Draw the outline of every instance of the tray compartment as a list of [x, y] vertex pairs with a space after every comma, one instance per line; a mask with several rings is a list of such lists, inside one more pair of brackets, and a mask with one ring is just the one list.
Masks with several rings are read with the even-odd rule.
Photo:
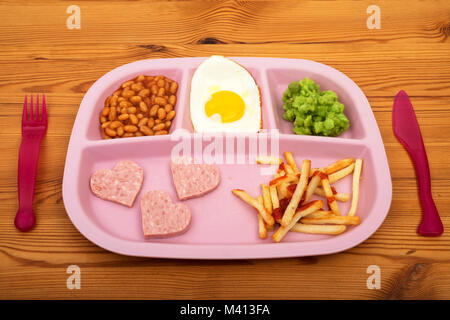
[[[114, 237], [129, 241], [147, 243], [176, 243], [186, 245], [186, 251], [191, 244], [249, 244], [260, 245], [273, 243], [270, 239], [262, 240], [257, 237], [257, 221], [254, 209], [235, 197], [230, 191], [235, 188], [241, 188], [255, 196], [260, 194], [260, 184], [269, 182], [272, 176], [260, 169], [269, 167], [254, 164], [251, 160], [251, 143], [255, 144], [258, 138], [255, 134], [250, 136], [236, 136], [234, 146], [229, 152], [236, 153], [238, 139], [245, 141], [244, 164], [228, 164], [224, 155], [222, 164], [216, 164], [221, 173], [221, 182], [217, 189], [200, 198], [183, 201], [191, 210], [193, 216], [191, 228], [184, 234], [176, 237], [146, 241], [143, 237], [141, 229], [140, 199], [148, 190], [159, 190], [166, 191], [174, 201], [178, 202], [170, 173], [170, 160], [173, 148], [180, 141], [173, 141], [168, 137], [153, 140], [133, 139], [132, 143], [124, 143], [119, 140], [98, 143], [83, 150], [79, 170], [80, 174], [76, 182], [78, 199], [88, 220], [106, 233]], [[304, 158], [311, 159], [313, 167], [323, 166], [343, 157], [362, 157], [364, 161], [364, 175], [361, 184], [361, 195], [358, 213], [364, 221], [372, 212], [376, 196], [377, 182], [373, 158], [365, 145], [342, 142], [325, 143], [320, 146], [313, 140], [298, 141], [288, 136], [282, 136], [279, 145], [280, 154], [285, 151], [292, 151], [299, 166]], [[118, 161], [132, 159], [144, 167], [144, 184], [132, 209], [95, 197], [91, 192], [89, 186], [89, 178], [96, 170], [113, 167]], [[288, 234], [284, 242], [312, 241], [329, 238], [329, 236], [297, 234]], [[339, 192], [351, 193], [351, 177], [347, 177], [334, 185]], [[205, 141], [200, 135], [191, 135], [191, 152], [194, 150], [195, 139], [200, 142], [204, 155], [206, 149], [214, 140]], [[338, 204], [343, 214], [349, 210], [350, 202]], [[268, 153], [272, 149], [268, 140]], [[211, 162], [205, 158], [204, 162]]]
[[310, 68], [306, 69], [302, 68], [303, 65], [301, 61], [295, 65], [295, 68], [268, 68], [267, 73], [268, 83], [274, 114], [275, 122], [280, 132], [288, 134], [294, 134], [292, 130], [294, 124], [283, 119], [284, 112], [282, 98], [284, 92], [291, 82], [300, 80], [307, 77], [319, 84], [321, 91], [332, 90], [338, 94], [338, 100], [345, 105], [344, 113], [348, 118], [350, 122], [350, 127], [337, 138], [363, 139], [366, 134], [363, 126], [364, 120], [363, 116], [361, 112], [358, 97], [353, 94], [344, 88], [341, 83], [323, 73], [315, 72], [315, 70]]
[[[272, 102], [268, 95], [267, 84], [266, 86], [267, 81], [263, 79], [264, 75], [261, 67], [247, 67], [242, 64], [246, 69], [252, 76], [260, 89], [261, 104], [262, 118], [262, 129], [275, 129], [275, 121], [272, 108]], [[187, 72], [187, 76], [185, 81], [186, 87], [186, 98], [184, 106], [184, 114], [182, 118], [180, 127], [190, 132], [194, 132], [193, 126], [190, 117], [190, 111], [189, 106], [190, 102], [190, 98], [191, 80], [196, 69], [200, 65], [201, 61], [196, 65], [188, 69]], [[239, 59], [231, 58], [234, 62], [240, 63]]]
[[[149, 67], [142, 66], [142, 67], [127, 73], [122, 72], [116, 76], [113, 80], [103, 83], [101, 89], [97, 90], [97, 95], [91, 100], [90, 105], [91, 106], [88, 118], [88, 125], [86, 128], [86, 138], [89, 140], [102, 140], [99, 125], [99, 114], [104, 106], [104, 102], [108, 96], [118, 89], [123, 82], [130, 80], [141, 74], [148, 76], [164, 75], [166, 77], [178, 82], [179, 86], [177, 94], [177, 102], [175, 108], [176, 112], [184, 113], [183, 107], [185, 103], [185, 83], [186, 81], [183, 76], [184, 70], [180, 68]], [[178, 123], [177, 120], [178, 115], [176, 115], [174, 123], [171, 127], [170, 132], [176, 129]]]

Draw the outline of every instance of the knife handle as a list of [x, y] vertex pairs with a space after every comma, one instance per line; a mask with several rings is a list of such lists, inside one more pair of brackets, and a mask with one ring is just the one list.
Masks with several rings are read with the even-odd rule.
[[421, 222], [418, 228], [418, 233], [423, 236], [427, 236], [431, 237], [436, 236], [440, 236], [444, 230], [443, 225], [432, 197], [431, 186], [431, 180], [429, 166], [425, 148], [422, 141], [421, 145], [418, 149], [412, 150], [408, 150], [413, 161], [416, 173], [418, 179], [419, 195], [423, 213]]

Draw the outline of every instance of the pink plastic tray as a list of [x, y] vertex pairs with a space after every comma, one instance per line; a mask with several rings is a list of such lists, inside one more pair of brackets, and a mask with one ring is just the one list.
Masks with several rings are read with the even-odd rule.
[[[196, 68], [205, 58], [183, 58], [142, 60], [119, 67], [109, 72], [94, 83], [85, 96], [80, 106], [73, 129], [67, 154], [63, 183], [63, 199], [67, 213], [78, 230], [92, 242], [106, 249], [117, 253], [136, 256], [197, 259], [237, 259], [290, 257], [328, 254], [342, 251], [357, 245], [372, 235], [382, 223], [389, 210], [392, 194], [392, 186], [388, 164], [381, 136], [369, 104], [364, 94], [356, 84], [342, 73], [328, 66], [307, 60], [268, 58], [237, 57], [232, 59], [241, 64], [252, 74], [261, 90], [263, 122], [263, 129], [280, 129], [279, 152], [292, 151], [298, 163], [306, 158], [311, 159], [313, 167], [319, 167], [345, 157], [364, 158], [358, 214], [363, 222], [358, 226], [348, 228], [343, 234], [336, 236], [299, 234], [291, 232], [279, 243], [273, 243], [270, 236], [265, 241], [258, 238], [256, 214], [254, 210], [231, 193], [230, 189], [241, 188], [254, 195], [260, 194], [259, 183], [268, 183], [271, 177], [261, 175], [261, 167], [253, 164], [217, 164], [221, 174], [221, 182], [217, 189], [203, 197], [183, 201], [192, 211], [192, 221], [189, 231], [176, 237], [145, 241], [141, 229], [140, 199], [145, 192], [154, 189], [167, 191], [175, 202], [176, 194], [172, 182], [169, 164], [172, 147], [180, 141], [171, 141], [171, 135], [107, 140], [102, 140], [98, 128], [98, 115], [106, 98], [123, 82], [140, 74], [154, 75], [162, 74], [179, 82], [177, 113], [171, 131], [180, 128], [193, 132], [189, 117], [189, 96], [190, 80]], [[330, 89], [338, 93], [339, 99], [345, 106], [345, 112], [352, 126], [339, 137], [298, 136], [291, 132], [292, 124], [282, 120], [283, 111], [281, 97], [290, 81], [297, 81], [307, 76], [317, 82], [323, 90]], [[132, 209], [96, 198], [89, 189], [90, 174], [101, 168], [112, 168], [119, 160], [134, 160], [143, 167], [145, 176], [142, 189]], [[351, 193], [351, 176], [336, 183], [338, 191]], [[350, 202], [338, 204], [344, 215], [349, 209]], [[256, 139], [256, 135], [250, 135], [247, 140]]]

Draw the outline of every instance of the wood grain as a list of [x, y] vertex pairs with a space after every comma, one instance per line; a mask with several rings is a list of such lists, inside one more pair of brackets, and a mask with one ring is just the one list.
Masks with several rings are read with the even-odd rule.
[[[410, 95], [421, 127], [430, 163], [434, 198], [445, 227], [450, 231], [450, 141], [450, 3], [446, 1], [377, 1], [382, 21], [380, 30], [368, 30], [366, 9], [372, 2], [362, 1], [77, 1], [82, 13], [81, 30], [67, 30], [66, 25], [68, 3], [57, 1], [0, 1], [0, 95], [0, 141], [2, 149], [0, 166], [0, 298], [50, 299], [127, 299], [134, 298], [157, 299], [261, 298], [294, 299], [450, 299], [450, 236], [448, 231], [438, 238], [419, 237], [416, 232], [421, 212], [413, 166], [406, 152], [393, 135], [391, 123], [393, 97], [402, 88]], [[393, 200], [388, 217], [376, 233], [357, 247], [341, 253], [326, 256], [269, 260], [203, 261], [148, 259], [116, 255], [100, 248], [88, 241], [75, 229], [64, 210], [61, 187], [66, 151], [74, 119], [83, 96], [96, 79], [113, 68], [139, 59], [167, 57], [208, 56], [212, 54], [235, 56], [266, 56], [310, 59], [333, 66], [351, 77], [364, 91], [370, 102], [384, 140], [393, 182]], [[47, 134], [42, 144], [35, 198], [38, 225], [31, 233], [19, 233], [12, 224], [17, 207], [17, 157], [21, 131], [20, 124], [23, 95], [32, 92], [46, 92], [48, 100], [50, 121]], [[68, 290], [66, 268], [72, 264], [80, 266], [82, 273], [81, 290]], [[379, 265], [382, 273], [381, 290], [369, 290], [366, 286], [368, 265]]]

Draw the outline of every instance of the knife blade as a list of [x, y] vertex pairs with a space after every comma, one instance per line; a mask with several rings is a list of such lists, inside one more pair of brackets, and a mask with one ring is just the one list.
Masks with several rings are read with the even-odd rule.
[[407, 151], [411, 158], [414, 165], [418, 181], [419, 191], [419, 197], [422, 209], [422, 219], [417, 231], [421, 236], [440, 236], [444, 230], [439, 214], [432, 197], [430, 174], [428, 160], [425, 149], [421, 132], [413, 107], [408, 96], [405, 91], [402, 90], [397, 93], [393, 106], [393, 126], [394, 134]]

